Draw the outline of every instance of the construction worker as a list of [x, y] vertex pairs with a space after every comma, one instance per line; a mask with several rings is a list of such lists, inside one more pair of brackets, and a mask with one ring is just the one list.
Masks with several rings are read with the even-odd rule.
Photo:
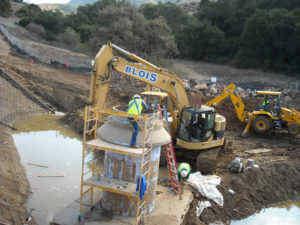
[[179, 167], [178, 168], [178, 176], [179, 182], [183, 181], [188, 179], [191, 172], [191, 166], [187, 163], [180, 163]]
[[[135, 94], [130, 102], [129, 101], [129, 106], [127, 112], [129, 114], [136, 115], [140, 115], [142, 111], [143, 107], [147, 109], [148, 107], [146, 103], [141, 99], [141, 96], [136, 94], [136, 96]], [[129, 119], [134, 129], [131, 140], [130, 147], [137, 147], [136, 144], [136, 138], [138, 134], [139, 128], [138, 122], [133, 119], [135, 118], [129, 117]]]
[[262, 104], [262, 105], [264, 109], [264, 110], [269, 111], [270, 109], [270, 103], [268, 99], [265, 99], [263, 103]]

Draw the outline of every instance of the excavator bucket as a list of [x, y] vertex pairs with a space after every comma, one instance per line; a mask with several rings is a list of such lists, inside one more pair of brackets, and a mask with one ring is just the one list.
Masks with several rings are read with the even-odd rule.
[[252, 114], [249, 116], [249, 120], [242, 134], [242, 135], [244, 138], [250, 129], [253, 121], [253, 119], [257, 116], [255, 114]]

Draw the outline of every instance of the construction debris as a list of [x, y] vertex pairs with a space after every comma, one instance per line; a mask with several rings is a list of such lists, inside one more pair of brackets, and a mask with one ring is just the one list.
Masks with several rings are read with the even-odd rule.
[[224, 202], [224, 200], [222, 194], [217, 190], [216, 186], [220, 185], [221, 181], [221, 178], [215, 175], [202, 175], [199, 171], [194, 173], [190, 174], [189, 179], [188, 177], [187, 183], [191, 185], [194, 188], [203, 196], [216, 202], [219, 206], [223, 206]]
[[206, 208], [211, 206], [211, 203], [208, 201], [200, 201], [199, 200], [198, 205], [196, 208], [196, 214], [198, 218], [202, 213], [202, 211]]
[[254, 154], [265, 153], [273, 151], [272, 150], [264, 148], [260, 148], [258, 149], [248, 150], [244, 152], [250, 154]]

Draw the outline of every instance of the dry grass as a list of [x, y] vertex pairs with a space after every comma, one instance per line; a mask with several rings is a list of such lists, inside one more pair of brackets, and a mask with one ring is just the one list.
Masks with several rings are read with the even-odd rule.
[[208, 63], [197, 61], [175, 59], [171, 61], [173, 62], [172, 71], [182, 78], [189, 79], [193, 78], [198, 80], [207, 81], [212, 77], [217, 77], [218, 82], [229, 83], [233, 82], [236, 83], [261, 83], [267, 86], [272, 86], [286, 88], [288, 87], [288, 80], [296, 80], [296, 79], [282, 74], [265, 72], [259, 70], [251, 69], [241, 69], [235, 68], [231, 66], [225, 65], [220, 65]]

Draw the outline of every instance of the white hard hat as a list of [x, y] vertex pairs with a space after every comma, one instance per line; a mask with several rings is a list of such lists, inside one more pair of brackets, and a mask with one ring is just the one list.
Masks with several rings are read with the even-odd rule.
[[184, 177], [183, 178], [187, 176], [188, 174], [187, 170], [182, 170], [180, 174], [182, 176], [180, 177]]
[[137, 98], [141, 99], [141, 96], [137, 94], [136, 93], [133, 97], [133, 99]]

